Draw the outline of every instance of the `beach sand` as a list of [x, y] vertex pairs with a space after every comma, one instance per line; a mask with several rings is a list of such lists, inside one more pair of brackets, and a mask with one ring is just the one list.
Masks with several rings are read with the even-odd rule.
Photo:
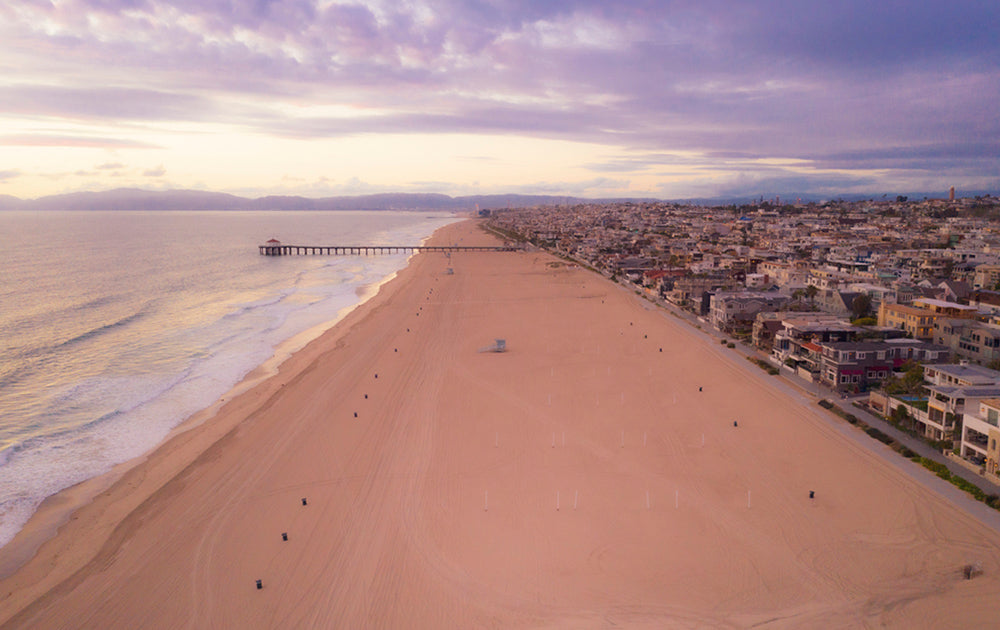
[[[81, 509], [21, 568], [0, 583], [0, 621], [6, 627], [172, 628], [735, 627], [964, 627], [995, 623], [1000, 579], [1000, 535], [843, 433], [823, 410], [776, 390], [774, 378], [613, 283], [540, 252], [421, 254], [374, 298], [284, 363], [277, 375], [225, 403], [214, 418], [172, 439]], [[495, 244], [473, 220], [440, 229], [436, 243]], [[984, 574], [965, 581], [961, 568], [978, 562]], [[506, 339], [507, 353], [481, 352], [498, 338]]]

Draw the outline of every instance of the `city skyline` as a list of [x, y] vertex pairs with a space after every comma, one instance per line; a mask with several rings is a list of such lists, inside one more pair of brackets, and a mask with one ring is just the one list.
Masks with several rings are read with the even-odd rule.
[[997, 190], [1000, 186], [1000, 125], [994, 105], [1000, 95], [1000, 46], [984, 26], [996, 22], [998, 9], [984, 3], [813, 3], [655, 2], [464, 2], [364, 3], [288, 0], [243, 3], [137, 0], [14, 0], [0, 7], [0, 193], [29, 198], [76, 191], [121, 188], [213, 190], [251, 197], [280, 194], [314, 197], [396, 192], [466, 195], [507, 193], [611, 197], [692, 198], [798, 192], [822, 195], [921, 190]]

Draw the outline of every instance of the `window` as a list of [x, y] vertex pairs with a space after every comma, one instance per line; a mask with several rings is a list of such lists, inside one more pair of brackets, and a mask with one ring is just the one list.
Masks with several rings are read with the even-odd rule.
[[841, 375], [840, 379], [840, 383], [844, 384], [849, 383], [850, 376], [846, 375]]

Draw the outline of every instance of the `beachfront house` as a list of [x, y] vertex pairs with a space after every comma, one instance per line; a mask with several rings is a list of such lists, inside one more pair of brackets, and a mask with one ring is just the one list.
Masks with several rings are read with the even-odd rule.
[[975, 409], [982, 400], [1000, 398], [1000, 384], [985, 386], [967, 386], [961, 387], [933, 385], [928, 387], [927, 413], [926, 418], [918, 429], [924, 436], [934, 440], [951, 439], [955, 425], [956, 419], [963, 417], [966, 409]]
[[909, 339], [891, 339], [881, 341], [835, 342], [821, 344], [822, 351], [819, 369], [821, 382], [829, 387], [842, 391], [865, 391], [888, 377], [908, 361], [937, 363], [947, 361], [950, 355], [948, 348], [926, 342]]
[[791, 300], [789, 296], [774, 292], [720, 292], [710, 297], [709, 316], [712, 326], [723, 332], [750, 332], [757, 314], [761, 312], [777, 311]]
[[922, 372], [927, 393], [926, 397], [891, 395], [884, 392], [872, 392], [869, 398], [869, 406], [888, 417], [904, 410], [912, 426], [921, 435], [932, 440], [943, 440], [952, 439], [959, 420], [963, 417], [967, 410], [975, 410], [981, 400], [1000, 397], [1000, 373], [974, 364], [926, 364]]
[[1000, 471], [1000, 417], [1000, 398], [980, 400], [979, 405], [963, 415], [963, 420], [960, 447], [960, 456], [973, 463], [984, 467], [985, 472], [995, 475]]

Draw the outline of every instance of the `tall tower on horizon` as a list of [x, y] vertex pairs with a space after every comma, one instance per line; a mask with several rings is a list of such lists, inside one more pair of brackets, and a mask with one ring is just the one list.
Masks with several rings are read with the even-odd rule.
[[951, 186], [949, 190], [949, 201], [954, 201], [955, 199], [955, 187]]

